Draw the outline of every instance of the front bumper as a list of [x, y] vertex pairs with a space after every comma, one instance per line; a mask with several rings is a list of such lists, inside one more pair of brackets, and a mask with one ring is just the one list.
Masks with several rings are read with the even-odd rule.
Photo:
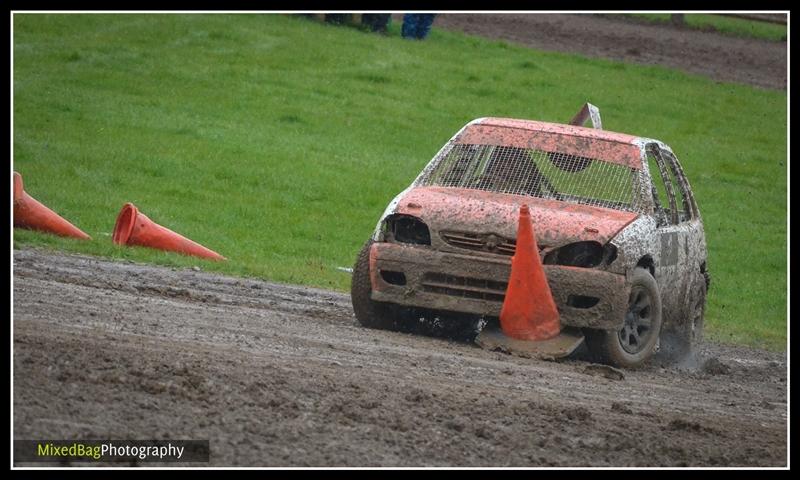
[[[511, 266], [511, 258], [499, 255], [476, 255], [441, 252], [428, 247], [379, 242], [372, 244], [370, 252], [370, 271], [373, 300], [406, 306], [498, 317], [501, 310]], [[621, 329], [627, 308], [629, 289], [624, 276], [595, 269], [545, 265], [544, 270], [559, 313], [562, 325], [567, 326], [612, 330]]]

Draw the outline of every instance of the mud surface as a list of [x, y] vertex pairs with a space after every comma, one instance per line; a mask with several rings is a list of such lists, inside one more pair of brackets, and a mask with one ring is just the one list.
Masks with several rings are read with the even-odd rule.
[[575, 359], [558, 363], [530, 360], [482, 350], [471, 344], [432, 337], [363, 329], [356, 325], [347, 294], [208, 274], [31, 250], [14, 251], [13, 432], [16, 439], [210, 439], [212, 465], [263, 466], [781, 466], [786, 465], [786, 355], [710, 343], [686, 369], [654, 365], [644, 370], [618, 373]]
[[563, 14], [441, 14], [436, 17], [434, 27], [461, 31], [470, 34], [509, 41], [538, 49], [566, 52], [643, 64], [657, 64], [707, 76], [719, 81], [744, 83], [766, 88], [786, 90], [787, 74], [787, 43], [757, 39], [737, 37], [716, 32], [650, 23], [615, 15]]

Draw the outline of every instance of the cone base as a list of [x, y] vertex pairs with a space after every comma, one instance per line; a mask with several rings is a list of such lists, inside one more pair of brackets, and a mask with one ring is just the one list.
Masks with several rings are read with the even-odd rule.
[[574, 352], [584, 341], [584, 335], [577, 329], [564, 329], [556, 336], [548, 340], [534, 341], [521, 340], [509, 337], [497, 328], [483, 329], [474, 342], [486, 350], [499, 351], [525, 358], [534, 358], [546, 360], [554, 360], [568, 356]]
[[500, 326], [504, 334], [512, 338], [524, 341], [545, 341], [553, 338], [559, 335], [561, 330], [559, 321], [553, 321], [553, 315], [548, 315], [544, 316], [531, 314], [530, 312], [517, 313], [513, 318], [501, 311], [500, 322]]
[[112, 235], [112, 242], [119, 245], [123, 245], [127, 244], [138, 214], [138, 209], [131, 203], [126, 203], [122, 208], [116, 220]]

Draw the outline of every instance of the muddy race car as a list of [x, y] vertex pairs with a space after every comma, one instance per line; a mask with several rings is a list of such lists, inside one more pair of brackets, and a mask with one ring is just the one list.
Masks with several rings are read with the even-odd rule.
[[[564, 329], [580, 332], [590, 352], [601, 361], [626, 368], [642, 365], [661, 347], [679, 355], [691, 350], [702, 337], [706, 293], [710, 283], [703, 223], [690, 186], [673, 151], [661, 141], [601, 130], [599, 113], [589, 103], [570, 125], [504, 118], [479, 118], [462, 127], [440, 150], [409, 187], [391, 201], [359, 255], [353, 271], [351, 296], [357, 320], [366, 327], [397, 330], [426, 312], [485, 322], [499, 317], [509, 279], [520, 206], [528, 204], [543, 266]], [[588, 120], [587, 107], [596, 128], [577, 126]]]

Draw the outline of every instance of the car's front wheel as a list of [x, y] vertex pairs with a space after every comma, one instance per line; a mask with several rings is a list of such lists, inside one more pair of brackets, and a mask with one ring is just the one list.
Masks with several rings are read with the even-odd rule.
[[636, 268], [631, 277], [629, 300], [623, 326], [619, 331], [611, 331], [591, 330], [586, 332], [587, 343], [590, 351], [605, 363], [624, 368], [635, 368], [641, 366], [654, 354], [661, 330], [662, 320], [662, 311], [661, 298], [658, 286], [655, 280], [648, 270], [641, 268]]
[[371, 292], [372, 288], [369, 267], [369, 253], [373, 240], [368, 240], [360, 252], [353, 270], [351, 284], [351, 300], [356, 318], [361, 325], [369, 328], [393, 330], [397, 328], [397, 320], [391, 306], [371, 299]]

